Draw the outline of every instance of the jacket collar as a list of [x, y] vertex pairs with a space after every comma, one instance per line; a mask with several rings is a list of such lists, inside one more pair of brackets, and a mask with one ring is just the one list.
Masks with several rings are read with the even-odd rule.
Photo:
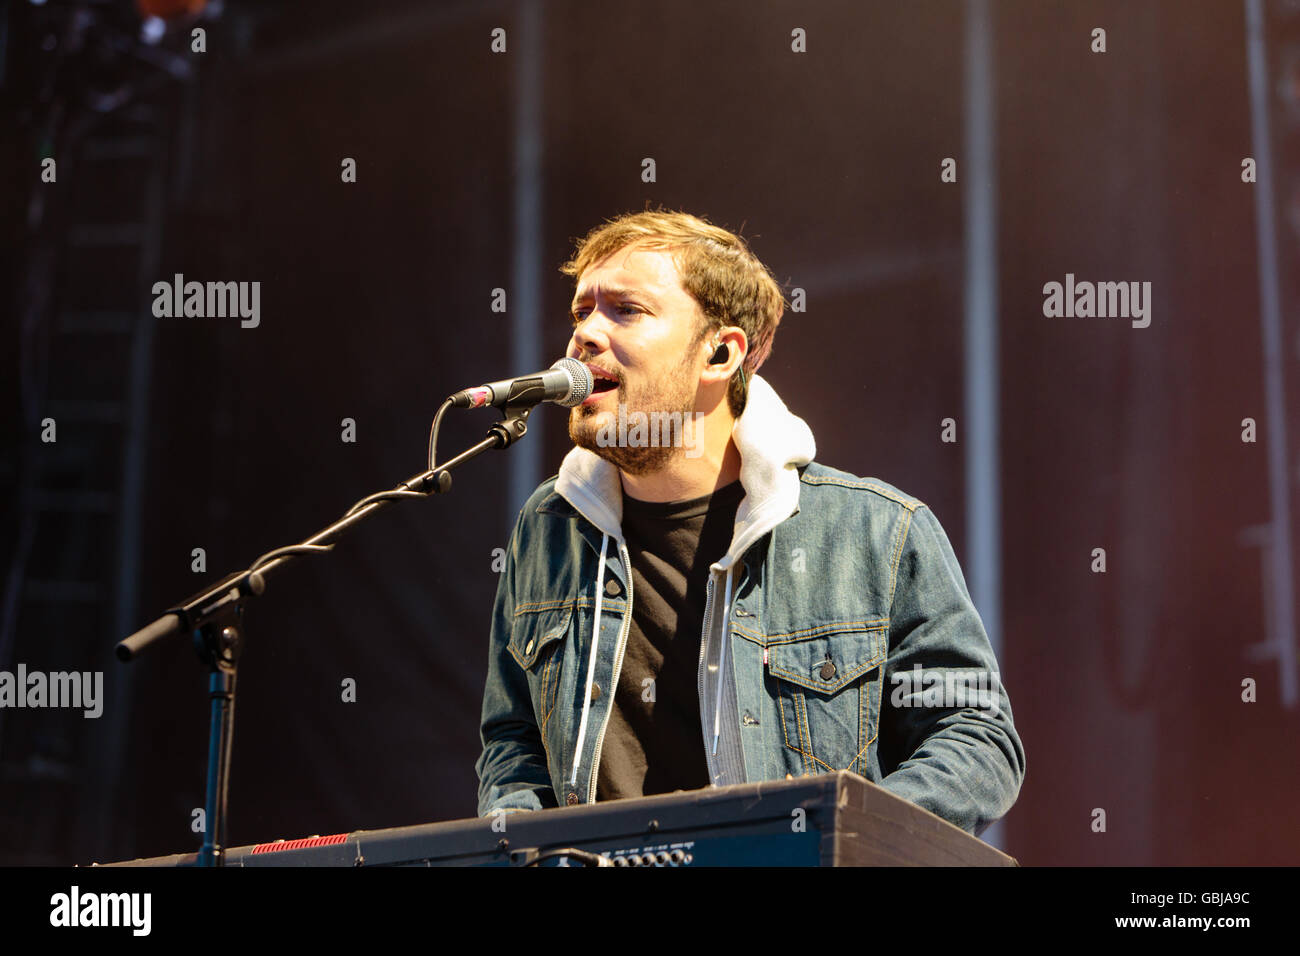
[[[747, 407], [733, 427], [732, 437], [741, 456], [740, 480], [746, 494], [738, 510], [731, 544], [726, 555], [714, 565], [719, 570], [726, 570], [758, 539], [798, 510], [800, 482], [798, 469], [815, 458], [815, 440], [807, 423], [790, 412], [773, 388], [759, 375], [751, 376]], [[622, 486], [617, 468], [587, 449], [575, 447], [567, 454], [561, 466], [553, 495], [545, 498], [537, 511], [557, 511], [555, 498], [557, 494], [600, 531], [621, 542]]]

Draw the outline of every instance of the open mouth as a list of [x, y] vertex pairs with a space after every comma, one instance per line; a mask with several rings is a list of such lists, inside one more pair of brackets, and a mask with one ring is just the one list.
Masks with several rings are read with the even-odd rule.
[[604, 371], [593, 366], [587, 365], [593, 376], [593, 383], [592, 394], [597, 394], [609, 391], [617, 388], [619, 382], [611, 374]]

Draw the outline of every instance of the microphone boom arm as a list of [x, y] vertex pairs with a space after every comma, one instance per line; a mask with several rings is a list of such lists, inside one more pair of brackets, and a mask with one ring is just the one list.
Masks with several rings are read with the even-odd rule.
[[447, 461], [412, 477], [395, 488], [364, 497], [335, 522], [299, 544], [275, 549], [259, 557], [248, 569], [230, 574], [167, 611], [163, 616], [115, 645], [115, 652], [120, 661], [128, 662], [166, 638], [183, 633], [191, 634], [200, 659], [209, 671], [210, 725], [205, 810], [207, 824], [198, 858], [199, 866], [223, 866], [223, 843], [227, 834], [228, 784], [232, 745], [237, 663], [244, 643], [243, 618], [247, 599], [265, 592], [265, 576], [300, 555], [327, 553], [342, 534], [394, 500], [426, 497], [449, 492], [452, 486], [450, 471], [487, 450], [508, 448], [527, 433], [526, 421], [534, 406], [531, 393], [524, 389], [526, 404], [507, 404], [503, 411], [503, 420], [490, 427], [486, 438]]

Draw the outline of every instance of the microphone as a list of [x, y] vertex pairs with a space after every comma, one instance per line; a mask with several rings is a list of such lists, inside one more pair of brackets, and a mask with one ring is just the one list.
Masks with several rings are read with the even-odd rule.
[[545, 371], [465, 389], [452, 395], [449, 400], [453, 407], [464, 408], [519, 406], [530, 406], [545, 402], [553, 402], [564, 407], [572, 407], [581, 403], [590, 395], [593, 388], [593, 376], [585, 365], [572, 358], [563, 358]]

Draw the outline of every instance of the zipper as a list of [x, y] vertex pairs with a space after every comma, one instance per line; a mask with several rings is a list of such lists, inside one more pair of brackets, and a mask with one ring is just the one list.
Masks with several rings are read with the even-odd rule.
[[[614, 705], [614, 694], [616, 693], [632, 617], [633, 584], [630, 557], [624, 543], [620, 540], [619, 547], [620, 559], [625, 570], [627, 593], [626, 608], [617, 646], [607, 711], [596, 742], [590, 774], [587, 803], [595, 803], [597, 775], [604, 738]], [[575, 756], [580, 759], [580, 754]]]

